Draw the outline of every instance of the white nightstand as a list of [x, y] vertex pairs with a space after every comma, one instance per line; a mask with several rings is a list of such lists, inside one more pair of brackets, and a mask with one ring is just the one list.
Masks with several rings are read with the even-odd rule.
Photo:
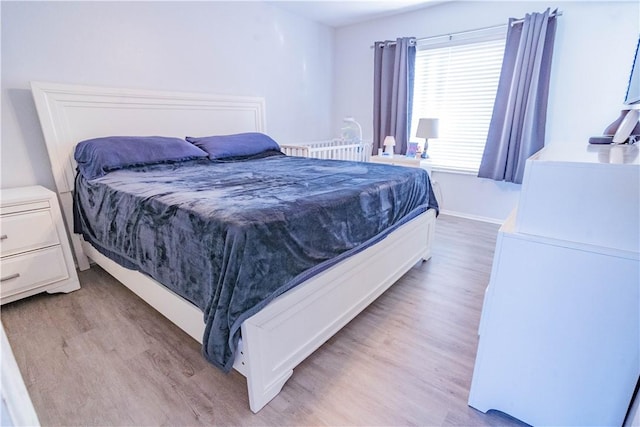
[[413, 158], [400, 155], [394, 155], [393, 157], [383, 156], [371, 156], [370, 161], [374, 163], [378, 163], [395, 165], [400, 166], [421, 168], [426, 170], [431, 178], [432, 172], [432, 165], [430, 159]]
[[44, 291], [49, 293], [62, 292], [70, 292], [80, 287], [61, 213], [55, 193], [41, 186], [0, 189], [0, 305]]
[[430, 159], [414, 158], [408, 157], [401, 155], [394, 155], [393, 157], [383, 156], [371, 156], [370, 162], [400, 166], [421, 168], [427, 171], [433, 188], [436, 200], [440, 205], [442, 202], [442, 193], [438, 182], [433, 179], [432, 172], [432, 164]]

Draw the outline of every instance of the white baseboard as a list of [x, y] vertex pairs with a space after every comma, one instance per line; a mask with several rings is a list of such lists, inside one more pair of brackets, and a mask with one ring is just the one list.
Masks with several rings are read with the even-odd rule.
[[470, 214], [443, 209], [439, 212], [444, 215], [448, 215], [462, 218], [485, 222], [501, 225], [504, 223], [505, 219], [492, 218], [488, 217], [479, 216]]

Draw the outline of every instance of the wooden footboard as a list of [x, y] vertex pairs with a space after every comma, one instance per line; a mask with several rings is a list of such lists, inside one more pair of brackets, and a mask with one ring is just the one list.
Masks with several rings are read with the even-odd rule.
[[279, 393], [295, 367], [343, 327], [377, 298], [420, 260], [430, 256], [430, 245], [433, 237], [435, 222], [435, 211], [431, 210], [397, 229], [380, 242], [338, 264], [278, 298], [242, 324], [243, 347], [233, 366], [247, 377], [250, 406], [252, 411], [257, 412]]

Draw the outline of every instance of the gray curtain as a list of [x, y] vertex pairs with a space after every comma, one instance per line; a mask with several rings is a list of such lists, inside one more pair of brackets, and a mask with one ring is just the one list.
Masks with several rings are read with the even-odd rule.
[[394, 136], [396, 140], [395, 152], [405, 154], [410, 130], [416, 50], [414, 37], [405, 37], [392, 41], [382, 41], [374, 43], [374, 116], [373, 121], [374, 129], [373, 154], [377, 153], [378, 148], [383, 148], [382, 144], [386, 136]]
[[551, 64], [557, 17], [555, 12], [548, 9], [543, 13], [527, 14], [521, 23], [512, 18], [509, 20], [504, 57], [493, 113], [478, 176], [506, 182], [522, 183], [526, 159], [544, 146], [547, 105]]

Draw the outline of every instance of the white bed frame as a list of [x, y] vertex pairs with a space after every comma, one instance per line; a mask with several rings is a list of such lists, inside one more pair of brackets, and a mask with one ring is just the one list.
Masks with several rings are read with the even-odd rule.
[[[380, 242], [347, 259], [280, 296], [241, 325], [242, 340], [234, 365], [247, 379], [250, 408], [256, 413], [279, 393], [296, 366], [364, 309], [420, 260], [430, 259], [436, 212], [429, 210], [396, 230]], [[34, 82], [31, 86], [46, 143], [58, 193], [68, 227], [72, 227], [72, 195], [75, 166], [73, 150], [77, 142], [89, 138], [111, 135], [157, 135], [183, 137], [190, 135], [200, 136], [254, 131], [265, 132], [265, 104], [263, 98], [133, 90]], [[95, 262], [196, 340], [202, 341], [204, 326], [202, 311], [145, 275], [122, 267], [99, 253], [77, 235], [72, 234], [71, 238], [79, 268], [83, 270], [89, 268], [89, 258]]]

